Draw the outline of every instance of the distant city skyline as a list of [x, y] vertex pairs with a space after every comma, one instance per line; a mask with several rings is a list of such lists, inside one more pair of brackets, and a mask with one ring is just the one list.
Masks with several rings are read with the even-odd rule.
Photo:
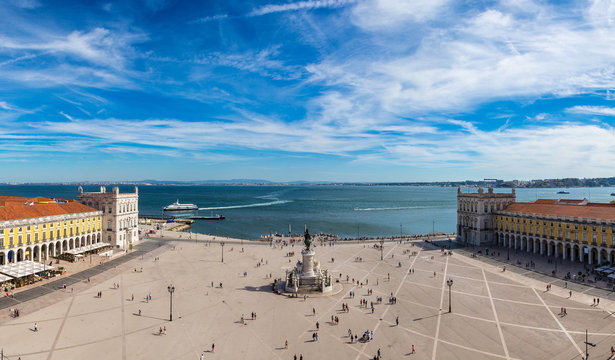
[[63, 182], [82, 181], [260, 179], [272, 181], [399, 182], [496, 179], [535, 179], [612, 177], [615, 164], [615, 46], [615, 3], [608, 1], [509, 1], [461, 2], [434, 0], [173, 1], [169, 0], [71, 1], [8, 0], [0, 3], [0, 150], [1, 182]]

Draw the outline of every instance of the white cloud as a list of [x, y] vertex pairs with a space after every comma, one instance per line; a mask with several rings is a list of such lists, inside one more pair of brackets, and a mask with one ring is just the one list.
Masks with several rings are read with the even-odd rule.
[[406, 137], [387, 145], [386, 151], [369, 153], [365, 156], [359, 156], [356, 161], [364, 163], [389, 163], [397, 166], [422, 168], [428, 172], [437, 171], [447, 171], [451, 174], [448, 179], [455, 178], [454, 174], [461, 174], [465, 177], [478, 179], [495, 176], [499, 178], [526, 178], [560, 177], [613, 176], [610, 172], [615, 163], [615, 131], [607, 126], [572, 124], [567, 123], [554, 126], [535, 126], [527, 128], [501, 129], [490, 131], [483, 131], [466, 122], [452, 121], [460, 126], [460, 130], [445, 131], [430, 139], [423, 137]]
[[577, 105], [579, 106], [574, 106], [570, 108], [566, 109], [567, 112], [581, 114], [597, 115], [610, 116], [615, 116], [615, 107], [597, 106], [587, 106]]
[[99, 65], [109, 66], [115, 68], [121, 68], [126, 61], [127, 55], [132, 54], [130, 47], [132, 43], [146, 40], [142, 34], [116, 33], [104, 28], [96, 28], [90, 32], [73, 31], [67, 35], [59, 36], [52, 36], [47, 39], [40, 39], [41, 41], [33, 41], [5, 38], [1, 38], [0, 44], [0, 48], [19, 50], [37, 50], [72, 55], [78, 58], [90, 61]]
[[[546, 96], [563, 97], [615, 87], [615, 47], [611, 46], [615, 35], [615, 24], [589, 19], [587, 12], [582, 9], [550, 7], [541, 3], [531, 2], [532, 13], [526, 13], [524, 9], [511, 6], [507, 1], [477, 13], [448, 14], [433, 2], [366, 1], [357, 5], [353, 12], [353, 23], [369, 32], [369, 41], [361, 44], [361, 51], [347, 57], [350, 48], [333, 53], [322, 60], [306, 67], [311, 74], [311, 81], [333, 91], [344, 88], [344, 96], [354, 99], [371, 102], [373, 109], [398, 116], [416, 116], [435, 112], [452, 113], [471, 110], [480, 104], [500, 100], [534, 100]], [[419, 27], [408, 28], [405, 23], [428, 21]], [[371, 113], [371, 117], [379, 117], [381, 113]], [[323, 97], [322, 103], [325, 107], [327, 98]], [[573, 10], [578, 17], [569, 16]], [[420, 41], [413, 40], [412, 32]]]
[[11, 110], [14, 108], [8, 104], [8, 103], [4, 101], [0, 101], [0, 109], [7, 110]]
[[432, 20], [439, 14], [445, 11], [448, 0], [367, 0], [358, 3], [353, 10], [353, 15], [352, 20], [354, 24], [362, 28], [372, 30], [382, 30], [400, 26], [406, 23], [415, 22], [422, 22]]

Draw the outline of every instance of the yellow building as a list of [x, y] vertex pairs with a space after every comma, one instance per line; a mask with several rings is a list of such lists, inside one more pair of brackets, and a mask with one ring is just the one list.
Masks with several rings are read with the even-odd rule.
[[587, 199], [579, 200], [559, 199], [561, 200], [540, 199], [533, 202], [525, 203], [514, 202], [502, 210], [495, 212], [493, 216], [493, 225], [495, 241], [498, 245], [543, 255], [591, 264], [615, 264], [615, 247], [613, 241], [613, 233], [615, 233], [615, 205], [600, 203], [591, 203]]
[[51, 257], [59, 255], [70, 250], [75, 253], [88, 245], [102, 243], [101, 228], [101, 222], [102, 212], [71, 199], [51, 199], [39, 197], [31, 198], [26, 197], [0, 196], [0, 265], [26, 260], [43, 261]]

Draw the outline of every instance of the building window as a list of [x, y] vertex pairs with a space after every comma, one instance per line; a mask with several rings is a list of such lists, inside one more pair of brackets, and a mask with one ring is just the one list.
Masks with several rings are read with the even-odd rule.
[[601, 235], [602, 237], [601, 243], [604, 245], [606, 245], [606, 231], [604, 228]]

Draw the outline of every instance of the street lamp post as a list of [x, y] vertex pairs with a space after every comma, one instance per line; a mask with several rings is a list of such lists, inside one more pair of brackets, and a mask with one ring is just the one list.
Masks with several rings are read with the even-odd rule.
[[175, 289], [173, 285], [169, 285], [168, 287], [168, 291], [170, 295], [170, 312], [169, 321], [172, 321], [172, 296]]
[[447, 284], [449, 288], [449, 308], [448, 312], [451, 313], [452, 309], [451, 308], [451, 288], [453, 284], [453, 280], [452, 279], [448, 279], [447, 282]]
[[383, 250], [384, 240], [381, 240], [380, 242], [381, 258], [381, 262], [383, 259]]
[[224, 249], [223, 251], [225, 243], [223, 242], [220, 243], [222, 247], [221, 261], [223, 264], [224, 260], [224, 256], [223, 258], [224, 253]]
[[585, 342], [584, 342], [586, 346], [585, 353], [585, 358], [583, 359], [587, 360], [589, 357], [588, 349], [588, 345], [593, 347], [597, 346], [595, 345], [597, 344], [588, 342], [588, 332], [586, 328], [586, 338]]

